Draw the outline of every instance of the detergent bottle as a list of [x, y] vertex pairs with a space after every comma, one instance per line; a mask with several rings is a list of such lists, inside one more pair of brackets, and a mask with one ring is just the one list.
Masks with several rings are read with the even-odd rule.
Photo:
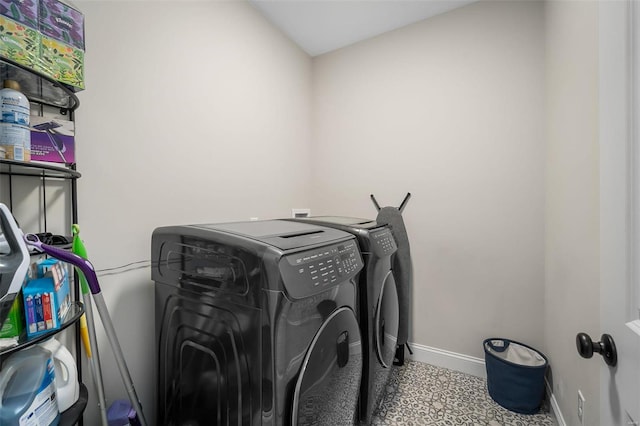
[[35, 345], [10, 355], [3, 363], [0, 373], [0, 426], [14, 426], [35, 425], [58, 426], [60, 415], [58, 409], [55, 387], [55, 379], [54, 364], [51, 352], [37, 345]]
[[13, 80], [4, 80], [2, 89], [0, 89], [0, 146], [4, 146], [6, 158], [21, 161], [30, 161], [31, 142], [29, 125], [30, 121], [30, 103], [26, 96], [20, 92], [20, 87], [19, 83]]
[[79, 398], [79, 385], [77, 373], [77, 365], [72, 355], [67, 348], [53, 337], [38, 345], [51, 352], [54, 361], [55, 377], [55, 386], [58, 403], [59, 412], [61, 413], [71, 407]]

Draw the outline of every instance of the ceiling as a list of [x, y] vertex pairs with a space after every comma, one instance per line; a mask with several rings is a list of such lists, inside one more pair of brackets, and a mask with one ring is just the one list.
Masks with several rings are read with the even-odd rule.
[[478, 0], [249, 0], [266, 18], [311, 56], [317, 56], [349, 45], [468, 4]]

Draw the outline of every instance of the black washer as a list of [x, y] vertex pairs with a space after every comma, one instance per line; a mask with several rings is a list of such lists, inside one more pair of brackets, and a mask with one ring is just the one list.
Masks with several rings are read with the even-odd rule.
[[357, 403], [362, 371], [362, 339], [356, 315], [358, 278], [363, 262], [354, 236], [341, 231], [308, 224], [278, 221], [258, 221], [223, 224], [162, 227], [155, 230], [152, 239], [152, 277], [155, 282], [156, 314], [156, 340], [158, 351], [158, 425], [243, 425], [252, 426], [313, 425], [331, 426], [352, 424], [357, 417]]

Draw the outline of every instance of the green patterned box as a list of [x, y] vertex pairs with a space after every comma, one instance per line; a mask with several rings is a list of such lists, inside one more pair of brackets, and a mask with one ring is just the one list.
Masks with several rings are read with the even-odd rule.
[[40, 60], [38, 65], [40, 72], [58, 81], [74, 87], [77, 89], [84, 89], [84, 51], [71, 46], [51, 38], [41, 35]]
[[15, 299], [13, 304], [5, 321], [0, 329], [0, 338], [10, 338], [19, 336], [23, 331], [25, 322], [22, 298], [22, 292]]
[[4, 16], [0, 15], [0, 56], [25, 66], [32, 69], [37, 69], [36, 64], [39, 60], [39, 53], [41, 41], [41, 36], [39, 32]]

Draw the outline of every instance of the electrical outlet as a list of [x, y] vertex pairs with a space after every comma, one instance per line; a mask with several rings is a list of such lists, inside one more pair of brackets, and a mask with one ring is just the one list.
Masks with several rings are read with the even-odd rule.
[[292, 208], [292, 218], [302, 218], [309, 217], [310, 215], [310, 209], [306, 208]]
[[582, 390], [578, 390], [578, 405], [577, 409], [578, 419], [580, 423], [580, 425], [584, 425], [584, 417], [585, 403], [585, 399], [581, 391]]

